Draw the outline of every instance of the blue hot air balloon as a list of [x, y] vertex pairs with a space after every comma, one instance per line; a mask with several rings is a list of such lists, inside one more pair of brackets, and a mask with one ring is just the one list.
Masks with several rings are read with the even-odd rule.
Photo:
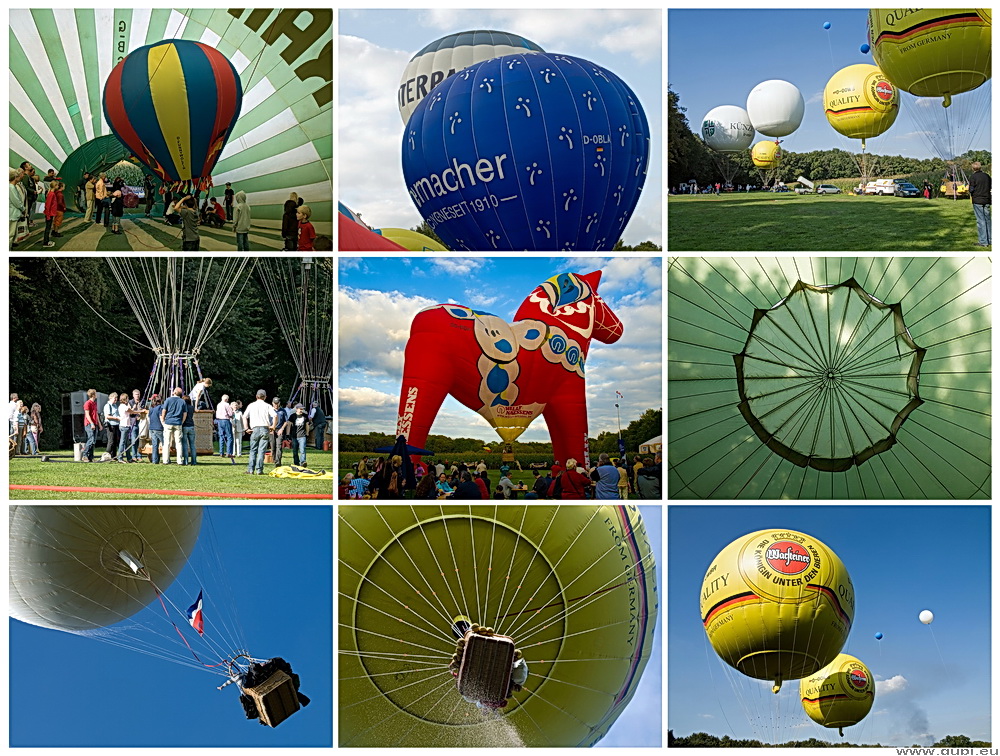
[[880, 640], [884, 637], [882, 632], [877, 632], [874, 637], [875, 637], [876, 640]]
[[613, 247], [633, 213], [645, 178], [649, 154], [649, 129], [643, 109], [632, 90], [612, 72], [578, 57], [539, 52], [505, 55], [470, 66], [442, 82], [417, 106], [404, 132], [402, 151], [403, 172], [411, 198], [427, 222], [451, 250], [487, 251], [502, 250], [605, 250]]

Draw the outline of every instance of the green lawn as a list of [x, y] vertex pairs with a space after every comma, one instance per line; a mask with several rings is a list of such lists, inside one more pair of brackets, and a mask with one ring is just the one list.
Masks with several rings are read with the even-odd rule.
[[903, 251], [976, 251], [976, 225], [970, 201], [961, 200], [839, 195], [804, 195], [758, 192], [746, 194], [670, 196], [668, 200], [668, 248], [673, 252], [703, 251], [712, 252], [735, 251], [840, 251], [863, 252]]
[[[237, 458], [234, 466], [229, 459], [216, 456], [199, 456], [197, 466], [137, 464], [103, 463], [73, 463], [71, 450], [45, 453], [68, 456], [68, 459], [42, 463], [39, 458], [14, 458], [9, 463], [9, 484], [14, 485], [40, 485], [109, 488], [156, 489], [193, 491], [211, 493], [258, 494], [297, 494], [332, 495], [333, 481], [271, 478], [268, 474], [275, 465], [265, 465], [263, 476], [246, 476], [247, 455]], [[199, 497], [169, 495], [41, 491], [10, 489], [10, 499], [194, 499]], [[332, 464], [332, 453], [309, 448], [307, 452], [307, 466], [317, 470], [329, 470]], [[292, 454], [286, 449], [282, 463], [292, 464]]]

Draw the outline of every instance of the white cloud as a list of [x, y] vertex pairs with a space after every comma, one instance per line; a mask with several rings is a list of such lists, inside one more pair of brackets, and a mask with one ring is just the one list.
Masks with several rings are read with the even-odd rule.
[[395, 291], [385, 292], [342, 287], [339, 293], [339, 362], [342, 370], [364, 370], [376, 374], [402, 376], [403, 354], [413, 316], [422, 309], [437, 304], [432, 300], [422, 297], [411, 297]]
[[908, 685], [906, 678], [900, 675], [896, 675], [886, 680], [876, 680], [876, 691], [878, 695], [883, 695], [898, 692], [907, 689]]
[[396, 408], [398, 404], [398, 396], [393, 395], [370, 388], [340, 388], [339, 393], [339, 400], [342, 405], [348, 404], [354, 407], [370, 408], [379, 407], [391, 407]]
[[435, 257], [430, 259], [431, 264], [449, 275], [462, 276], [466, 276], [481, 269], [486, 265], [487, 261], [482, 258]]

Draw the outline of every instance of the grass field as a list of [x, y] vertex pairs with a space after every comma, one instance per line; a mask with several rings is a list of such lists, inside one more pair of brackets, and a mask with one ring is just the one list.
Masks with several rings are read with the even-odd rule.
[[969, 199], [961, 200], [838, 195], [804, 195], [759, 192], [750, 194], [694, 195], [670, 196], [668, 200], [668, 247], [671, 252], [774, 251], [840, 251], [863, 252], [905, 251], [974, 251], [977, 240], [975, 220]]
[[[72, 462], [72, 451], [45, 453], [64, 455], [69, 459], [42, 463], [39, 458], [13, 458], [9, 464], [9, 484], [16, 485], [68, 486], [94, 488], [150, 489], [180, 490], [213, 493], [258, 494], [307, 494], [332, 497], [333, 481], [271, 478], [268, 474], [275, 465], [265, 465], [263, 476], [246, 476], [247, 455], [235, 459], [235, 466], [229, 459], [216, 456], [199, 456], [197, 466], [137, 464], [101, 463], [82, 464]], [[41, 491], [10, 489], [10, 499], [195, 499], [200, 497], [174, 495]], [[332, 464], [332, 452], [323, 452], [309, 448], [307, 452], [308, 467], [318, 470], [329, 470]], [[292, 464], [292, 454], [286, 449], [282, 460], [284, 464]]]

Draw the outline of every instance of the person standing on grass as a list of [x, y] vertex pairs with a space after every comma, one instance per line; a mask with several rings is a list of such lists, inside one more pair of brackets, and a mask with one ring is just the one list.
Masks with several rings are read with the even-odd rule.
[[293, 414], [289, 417], [288, 421], [289, 435], [291, 439], [293, 455], [293, 464], [302, 466], [306, 466], [306, 446], [308, 435], [308, 416], [306, 415], [304, 406], [301, 402], [295, 405]]
[[248, 406], [245, 415], [246, 427], [245, 432], [250, 434], [249, 454], [248, 466], [245, 474], [263, 475], [264, 456], [267, 446], [269, 433], [273, 430], [277, 414], [265, 401], [266, 391], [262, 389], [256, 392], [256, 400]]
[[197, 465], [197, 459], [196, 447], [195, 408], [190, 396], [183, 396], [186, 406], [186, 416], [182, 422], [181, 433], [182, 431], [183, 464], [190, 465]]
[[309, 417], [313, 427], [315, 448], [318, 450], [323, 450], [325, 429], [327, 426], [327, 419], [322, 409], [318, 400], [311, 401], [311, 408], [309, 413]]
[[969, 191], [977, 227], [978, 241], [974, 246], [981, 247], [991, 247], [991, 179], [990, 175], [982, 171], [982, 164], [977, 161], [972, 163], [973, 173], [969, 180]]
[[29, 444], [33, 440], [33, 454], [37, 454], [40, 442], [40, 436], [43, 431], [41, 412], [41, 405], [36, 402], [31, 405], [29, 421], [28, 434]]
[[219, 452], [220, 456], [233, 458], [233, 430], [232, 421], [234, 414], [233, 406], [229, 403], [229, 396], [224, 394], [216, 407], [215, 415], [219, 438]]
[[242, 401], [236, 400], [232, 403], [233, 411], [232, 425], [233, 441], [233, 453], [235, 457], [241, 456], [243, 434], [245, 429], [244, 420], [244, 414], [242, 410]]
[[81, 461], [89, 462], [93, 462], [93, 450], [98, 434], [103, 427], [99, 417], [96, 401], [97, 391], [92, 388], [87, 390], [87, 399], [83, 405], [84, 417], [84, 428], [86, 435], [86, 442], [81, 457]]
[[276, 467], [281, 466], [282, 452], [282, 448], [284, 439], [285, 427], [288, 417], [287, 410], [281, 404], [281, 400], [277, 397], [272, 398], [272, 408], [275, 415], [275, 419], [270, 436], [270, 444], [272, 457], [272, 461]]
[[164, 407], [158, 394], [153, 394], [149, 411], [149, 428], [151, 451], [151, 460], [154, 465], [160, 463], [160, 447], [163, 443], [164, 433], [163, 419]]
[[164, 464], [170, 464], [170, 448], [172, 442], [175, 446], [177, 465], [183, 465], [182, 436], [181, 428], [187, 414], [187, 406], [182, 398], [183, 390], [178, 387], [173, 390], [172, 395], [164, 402], [163, 423], [165, 436], [164, 445]]

